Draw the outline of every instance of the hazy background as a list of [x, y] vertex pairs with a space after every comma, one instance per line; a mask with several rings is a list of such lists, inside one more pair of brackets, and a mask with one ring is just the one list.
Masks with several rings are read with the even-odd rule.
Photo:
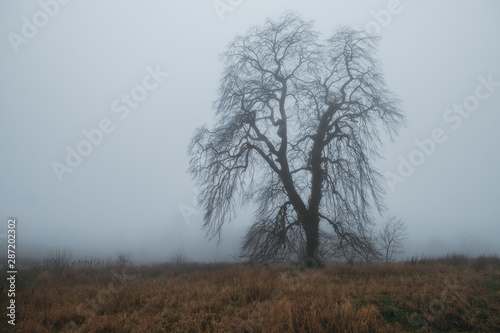
[[[237, 34], [244, 34], [252, 25], [261, 25], [267, 17], [278, 18], [287, 10], [296, 10], [306, 20], [314, 20], [316, 29], [326, 37], [339, 25], [380, 29], [381, 40], [378, 54], [388, 86], [401, 100], [408, 122], [394, 143], [388, 142], [383, 153], [386, 159], [377, 162], [381, 172], [397, 173], [401, 157], [407, 159], [417, 147], [414, 141], [429, 138], [434, 128], [441, 128], [448, 137], [404, 182], [396, 184], [394, 192], [386, 183], [388, 214], [396, 214], [407, 222], [409, 234], [405, 256], [453, 252], [500, 253], [498, 238], [500, 234], [500, 130], [500, 86], [456, 129], [442, 118], [446, 111], [475, 93], [481, 76], [500, 83], [500, 2], [494, 0], [470, 1], [308, 1], [221, 0], [175, 1], [73, 1], [53, 7], [54, 1], [0, 1], [0, 234], [0, 240], [5, 248], [7, 218], [18, 217], [18, 256], [44, 257], [48, 250], [69, 248], [75, 257], [97, 256], [104, 258], [129, 251], [135, 260], [164, 260], [181, 248], [193, 260], [225, 260], [238, 253], [241, 237], [249, 224], [248, 213], [241, 212], [233, 223], [225, 227], [221, 245], [206, 240], [201, 229], [202, 214], [193, 203], [195, 185], [186, 171], [188, 164], [186, 149], [195, 128], [213, 121], [212, 106], [223, 67], [218, 57]], [[60, 183], [52, 167], [54, 161], [65, 164], [66, 146], [74, 148], [84, 138], [82, 131], [97, 128], [104, 117], [110, 119], [116, 128], [70, 173], [65, 173]], [[142, 83], [148, 67], [170, 73], [124, 120], [112, 111], [112, 103]], [[26, 21], [41, 20], [39, 31], [15, 49], [11, 41], [13, 33], [21, 37]], [[396, 7], [398, 12], [379, 24], [381, 11]], [[45, 22], [41, 4], [52, 3], [52, 16]], [[213, 4], [232, 9], [221, 13]]]

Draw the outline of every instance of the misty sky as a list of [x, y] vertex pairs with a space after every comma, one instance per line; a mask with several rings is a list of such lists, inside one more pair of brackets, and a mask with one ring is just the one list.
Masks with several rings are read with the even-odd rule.
[[[241, 212], [233, 223], [224, 227], [222, 245], [207, 241], [201, 228], [202, 214], [193, 203], [195, 185], [187, 171], [188, 165], [187, 146], [195, 128], [214, 121], [212, 107], [223, 68], [219, 56], [233, 38], [269, 18], [277, 19], [287, 10], [295, 10], [306, 20], [315, 20], [315, 28], [327, 38], [336, 27], [347, 25], [380, 33], [381, 38], [378, 55], [388, 87], [399, 97], [408, 122], [392, 143], [388, 141], [383, 150], [384, 160], [377, 161], [378, 170], [389, 178], [385, 183], [388, 215], [395, 214], [407, 222], [409, 230], [406, 255], [469, 251], [473, 253], [500, 252], [497, 242], [500, 234], [500, 130], [500, 2], [494, 0], [466, 1], [289, 1], [237, 0], [157, 1], [69, 1], [65, 0], [17, 1], [0, 0], [0, 234], [4, 245], [8, 217], [18, 217], [18, 255], [45, 257], [47, 250], [69, 248], [75, 256], [115, 256], [119, 251], [131, 253], [135, 260], [165, 260], [174, 252], [183, 249], [190, 258], [198, 260], [221, 260], [238, 253], [240, 239], [249, 223], [249, 212]], [[70, 155], [79, 150], [87, 155], [80, 159]]]

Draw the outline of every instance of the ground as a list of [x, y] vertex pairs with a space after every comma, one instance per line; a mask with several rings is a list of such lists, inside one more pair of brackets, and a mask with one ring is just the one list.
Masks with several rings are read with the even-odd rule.
[[[449, 256], [441, 259], [416, 259], [403, 263], [332, 263], [318, 269], [301, 267], [300, 263], [287, 263], [263, 265], [233, 264], [205, 264], [183, 263], [142, 266], [82, 261], [61, 267], [38, 265], [19, 270], [16, 283], [16, 326], [8, 324], [3, 316], [0, 331], [11, 332], [244, 332], [500, 332], [500, 261], [499, 257], [468, 258], [464, 256]], [[8, 307], [7, 288], [2, 289], [1, 309]]]

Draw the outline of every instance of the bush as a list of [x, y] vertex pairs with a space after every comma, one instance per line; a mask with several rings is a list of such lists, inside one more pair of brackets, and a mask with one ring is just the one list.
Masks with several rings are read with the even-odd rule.
[[119, 252], [116, 261], [116, 265], [119, 267], [124, 267], [130, 265], [132, 262], [131, 257], [132, 257], [130, 253]]
[[500, 266], [500, 258], [496, 255], [481, 255], [471, 262], [471, 266], [476, 272], [479, 271], [483, 270], [487, 267], [491, 265]]
[[55, 251], [49, 252], [47, 257], [44, 260], [44, 264], [45, 268], [52, 271], [57, 274], [62, 272], [62, 271], [70, 266], [72, 259], [72, 253], [66, 249], [62, 250], [56, 249]]
[[189, 261], [187, 256], [184, 251], [185, 250], [182, 250], [178, 251], [171, 256], [168, 261], [171, 263], [176, 264], [183, 264], [188, 262]]

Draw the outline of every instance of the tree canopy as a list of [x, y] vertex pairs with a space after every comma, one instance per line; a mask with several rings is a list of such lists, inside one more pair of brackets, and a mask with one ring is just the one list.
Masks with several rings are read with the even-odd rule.
[[210, 237], [220, 237], [223, 225], [233, 219], [236, 208], [249, 203], [256, 203], [254, 219], [244, 239], [242, 254], [252, 260], [264, 261], [297, 258], [312, 258], [319, 261], [333, 255], [372, 257], [377, 254], [367, 231], [373, 220], [373, 210], [383, 210], [383, 190], [380, 184], [381, 176], [372, 165], [382, 146], [381, 132], [387, 132], [391, 138], [404, 121], [397, 99], [387, 88], [377, 62], [372, 55], [376, 52], [377, 37], [346, 27], [338, 28], [328, 39], [320, 40], [320, 34], [313, 30], [313, 23], [305, 21], [293, 13], [287, 13], [279, 21], [267, 20], [264, 25], [252, 28], [246, 35], [236, 37], [222, 56], [225, 68], [214, 106], [216, 113], [216, 122], [213, 128], [202, 127], [197, 130], [189, 147], [190, 171], [200, 187], [199, 203], [205, 209], [204, 227]]

